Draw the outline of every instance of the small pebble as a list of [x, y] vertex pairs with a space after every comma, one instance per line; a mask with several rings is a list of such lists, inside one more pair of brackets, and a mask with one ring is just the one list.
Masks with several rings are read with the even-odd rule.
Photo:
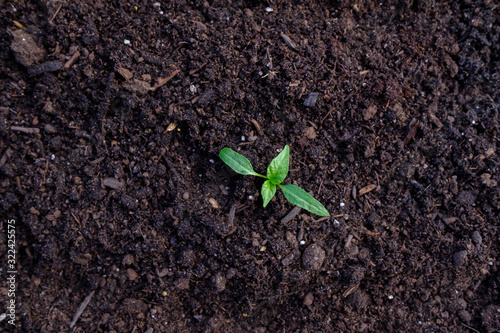
[[294, 259], [300, 256], [300, 251], [296, 248], [295, 248], [286, 256], [285, 257], [281, 262], [284, 267], [288, 266], [288, 265], [294, 261]]
[[307, 107], [313, 107], [316, 103], [318, 99], [319, 95], [319, 93], [309, 93], [308, 97], [306, 99], [303, 104]]
[[464, 300], [459, 298], [452, 301], [449, 306], [449, 310], [452, 312], [456, 312], [461, 310], [465, 310], [467, 307], [467, 302]]
[[47, 133], [55, 133], [56, 131], [56, 130], [54, 126], [50, 124], [46, 124], [44, 127], [44, 131]]
[[267, 7], [266, 6], [265, 11], [269, 13], [272, 12], [273, 12], [273, 8], [269, 7]]
[[460, 310], [458, 314], [461, 319], [466, 322], [467, 322], [471, 321], [472, 317], [470, 313], [469, 312], [465, 310]]
[[214, 276], [212, 278], [212, 282], [216, 292], [218, 293], [224, 291], [226, 287], [226, 278], [225, 278], [223, 273], [219, 272]]
[[129, 265], [133, 264], [134, 260], [134, 256], [130, 254], [126, 254], [128, 255], [125, 255], [122, 261], [122, 264], [125, 265]]
[[481, 234], [477, 231], [474, 231], [472, 235], [472, 240], [478, 245], [480, 245], [482, 242], [482, 238]]
[[183, 290], [189, 289], [189, 279], [185, 278], [180, 278], [174, 282], [174, 286], [178, 289]]
[[314, 298], [313, 294], [312, 293], [308, 293], [305, 297], [303, 302], [304, 306], [311, 306], [313, 304]]
[[127, 39], [125, 39], [124, 42], [125, 45], [130, 45], [131, 43], [131, 41]]
[[458, 252], [453, 255], [453, 263], [455, 267], [459, 267], [460, 266], [466, 261], [468, 253], [466, 250], [465, 250]]
[[459, 193], [456, 199], [456, 202], [461, 205], [464, 206], [472, 206], [475, 204], [476, 196], [475, 194], [469, 191], [463, 191]]
[[347, 296], [345, 301], [348, 305], [354, 307], [352, 308], [362, 309], [366, 307], [368, 303], [369, 299], [369, 298], [364, 292], [357, 290]]
[[326, 253], [318, 244], [313, 244], [306, 248], [303, 254], [302, 260], [302, 264], [305, 269], [312, 270], [319, 270], [321, 267], [325, 258]]
[[137, 279], [138, 278], [138, 274], [131, 268], [128, 268], [127, 271], [128, 278], [133, 281]]

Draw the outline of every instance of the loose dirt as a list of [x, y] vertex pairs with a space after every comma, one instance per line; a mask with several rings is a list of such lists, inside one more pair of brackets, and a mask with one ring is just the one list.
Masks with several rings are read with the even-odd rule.
[[[500, 32], [498, 4], [491, 0], [477, 1], [302, 1], [103, 1], [23, 0], [3, 1], [0, 11], [0, 144], [1, 278], [7, 280], [8, 221], [15, 220], [16, 267], [16, 297], [11, 297], [5, 283], [0, 290], [1, 305], [16, 300], [15, 327], [2, 315], [2, 331], [42, 332], [500, 332], [499, 185]], [[259, 179], [234, 174], [217, 156], [227, 146], [249, 157], [256, 171], [264, 174], [268, 164], [287, 143], [291, 148], [291, 166], [287, 181], [308, 190], [330, 211], [330, 219], [293, 209], [280, 192], [263, 210]]]

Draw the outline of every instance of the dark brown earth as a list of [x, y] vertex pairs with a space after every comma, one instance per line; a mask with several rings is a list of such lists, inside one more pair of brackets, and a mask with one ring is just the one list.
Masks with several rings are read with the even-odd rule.
[[[0, 189], [2, 276], [1, 305], [16, 300], [16, 329], [1, 315], [1, 331], [31, 332], [500, 332], [500, 199], [499, 182], [500, 34], [498, 2], [492, 1], [446, 1], [418, 0], [386, 1], [179, 1], [108, 1], [21, 0], [0, 2]], [[313, 194], [333, 215], [325, 220], [304, 211], [284, 220], [293, 207], [280, 194], [263, 210], [258, 179], [236, 175], [217, 157], [223, 146], [233, 148], [249, 158], [258, 172], [265, 172], [266, 166], [287, 143], [291, 146], [291, 169], [286, 183], [295, 183]], [[14, 299], [8, 295], [7, 277], [8, 223], [15, 219], [17, 285]], [[86, 297], [89, 302], [78, 319], [74, 317]]]

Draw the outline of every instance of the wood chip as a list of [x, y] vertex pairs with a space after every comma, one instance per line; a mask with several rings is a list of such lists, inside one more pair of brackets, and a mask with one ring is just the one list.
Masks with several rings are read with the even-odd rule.
[[408, 133], [406, 137], [403, 142], [404, 145], [407, 145], [415, 136], [417, 132], [418, 126], [420, 125], [420, 121], [415, 118], [413, 118], [409, 125], [409, 128]]
[[103, 184], [104, 186], [119, 190], [124, 188], [125, 184], [117, 179], [115, 178], [106, 178], [103, 180]]
[[234, 224], [236, 209], [237, 204], [233, 204], [230, 209], [229, 215], [228, 218], [228, 227], [233, 227], [234, 225]]
[[370, 192], [376, 188], [378, 186], [375, 184], [371, 184], [369, 185], [368, 185], [359, 190], [359, 191], [358, 195], [361, 196], [369, 192]]
[[287, 35], [283, 33], [280, 34], [282, 38], [286, 44], [287, 45], [291, 48], [295, 50], [296, 50], [296, 46], [292, 40]]
[[442, 128], [443, 126], [442, 122], [439, 119], [435, 114], [436, 114], [438, 110], [438, 106], [437, 102], [433, 102], [428, 108], [428, 112], [430, 120], [439, 128]]
[[133, 78], [133, 73], [129, 70], [123, 67], [119, 67], [117, 70], [117, 71], [124, 79], [128, 81], [129, 80]]
[[443, 127], [443, 123], [441, 122], [437, 116], [432, 113], [429, 113], [429, 117], [432, 122], [439, 128], [442, 128]]

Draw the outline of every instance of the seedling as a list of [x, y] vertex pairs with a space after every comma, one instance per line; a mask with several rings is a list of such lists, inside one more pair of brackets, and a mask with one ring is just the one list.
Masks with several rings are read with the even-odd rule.
[[256, 176], [266, 179], [261, 188], [261, 193], [263, 200], [263, 205], [265, 208], [276, 193], [278, 187], [282, 190], [286, 199], [291, 203], [317, 215], [322, 216], [330, 216], [325, 207], [318, 201], [304, 190], [297, 186], [293, 185], [281, 185], [287, 175], [289, 170], [289, 162], [290, 150], [287, 144], [282, 152], [275, 158], [271, 162], [267, 169], [267, 176], [255, 172], [249, 160], [245, 157], [229, 148], [224, 148], [220, 151], [219, 156], [232, 170], [239, 174]]

